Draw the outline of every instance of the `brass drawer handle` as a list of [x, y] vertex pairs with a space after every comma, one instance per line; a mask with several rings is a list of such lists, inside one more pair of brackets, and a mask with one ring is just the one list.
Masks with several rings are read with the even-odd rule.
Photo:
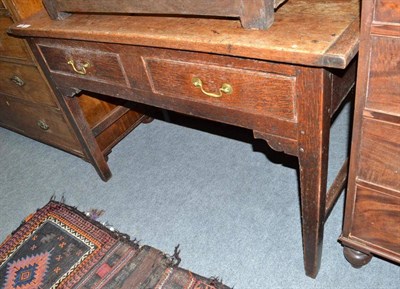
[[77, 68], [75, 65], [75, 64], [74, 60], [69, 60], [67, 63], [71, 66], [74, 71], [75, 72], [79, 74], [84, 75], [87, 73], [86, 68], [87, 68], [91, 65], [90, 64], [89, 62], [86, 62], [81, 65], [80, 64], [80, 68]]
[[25, 85], [25, 82], [19, 77], [15, 75], [11, 77], [10, 80], [15, 84], [21, 87]]
[[193, 78], [192, 79], [192, 83], [196, 88], [200, 88], [200, 89], [202, 92], [204, 94], [211, 97], [218, 98], [222, 97], [223, 93], [228, 94], [232, 94], [233, 90], [232, 86], [229, 84], [225, 83], [219, 88], [219, 92], [218, 94], [214, 93], [211, 93], [204, 90], [202, 81], [200, 78], [196, 77], [195, 77]]
[[41, 129], [46, 131], [47, 130], [49, 129], [49, 125], [43, 120], [38, 120], [37, 124]]

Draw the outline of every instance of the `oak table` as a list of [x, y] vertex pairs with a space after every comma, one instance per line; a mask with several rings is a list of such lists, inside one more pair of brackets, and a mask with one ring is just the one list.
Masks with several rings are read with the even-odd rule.
[[343, 165], [331, 188], [327, 190], [327, 172], [330, 126], [332, 118], [355, 83], [356, 64], [354, 60], [358, 50], [359, 16], [359, 2], [352, 0], [339, 0], [309, 1], [291, 0], [276, 11], [274, 24], [267, 30], [247, 30], [242, 28], [239, 20], [231, 19], [212, 18], [82, 14], [74, 14], [63, 20], [51, 20], [45, 10], [9, 29], [15, 35], [26, 37], [34, 53], [58, 95], [60, 101], [76, 124], [75, 129], [85, 136], [83, 140], [93, 155], [92, 163], [103, 180], [107, 180], [112, 176], [107, 162], [90, 133], [87, 123], [78, 104], [76, 95], [81, 91], [97, 92], [134, 102], [246, 128], [252, 130], [256, 138], [264, 139], [274, 149], [298, 157], [300, 174], [300, 188], [304, 263], [306, 274], [315, 278], [320, 267], [324, 224], [347, 178], [347, 161]]

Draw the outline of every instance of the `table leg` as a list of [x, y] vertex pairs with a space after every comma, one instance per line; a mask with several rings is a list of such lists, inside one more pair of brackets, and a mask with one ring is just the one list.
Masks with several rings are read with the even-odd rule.
[[74, 119], [70, 122], [74, 125], [74, 129], [83, 147], [86, 156], [88, 160], [94, 167], [102, 180], [106, 181], [110, 179], [112, 174], [107, 163], [106, 158], [98, 145], [93, 133], [88, 124], [76, 97], [63, 96], [64, 103], [69, 112], [69, 116]]
[[306, 275], [315, 278], [318, 273], [321, 261], [325, 215], [325, 205], [326, 201], [329, 141], [330, 125], [330, 106], [331, 84], [329, 74], [323, 70], [314, 70], [310, 69], [303, 73], [299, 98], [299, 119], [298, 142], [298, 152], [300, 175], [300, 189], [303, 245], [304, 263]]

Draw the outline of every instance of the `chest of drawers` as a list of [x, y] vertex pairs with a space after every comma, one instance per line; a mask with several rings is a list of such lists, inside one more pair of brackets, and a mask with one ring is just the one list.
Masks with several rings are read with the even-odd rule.
[[[38, 0], [27, 1], [15, 0], [1, 0], [0, 5], [0, 126], [7, 128], [39, 141], [43, 142], [76, 155], [88, 161], [93, 162], [92, 153], [88, 150], [81, 131], [75, 129], [75, 120], [70, 118], [56, 97], [25, 41], [8, 35], [7, 28], [15, 22], [22, 20], [43, 9], [42, 1]], [[87, 133], [93, 135], [93, 143], [98, 146], [102, 154], [106, 156], [114, 145], [144, 119], [143, 115], [131, 109], [123, 107], [123, 102], [118, 103], [111, 101], [107, 97], [84, 94], [80, 99], [79, 105], [89, 126]]]
[[369, 262], [373, 254], [385, 258], [397, 263], [400, 263], [400, 66], [400, 5], [398, 1], [392, 0], [364, 1], [363, 7], [359, 70], [359, 76], [357, 88], [351, 163], [343, 233], [340, 239], [344, 245], [344, 252], [346, 257], [354, 267], [359, 267]]

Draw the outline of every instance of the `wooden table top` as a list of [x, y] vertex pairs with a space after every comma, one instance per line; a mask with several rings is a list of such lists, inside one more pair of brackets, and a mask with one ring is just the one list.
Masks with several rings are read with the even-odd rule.
[[320, 67], [345, 68], [358, 51], [359, 35], [359, 0], [289, 0], [275, 12], [275, 23], [267, 30], [246, 30], [242, 28], [239, 20], [233, 19], [216, 19], [189, 17], [110, 15], [75, 14], [61, 21], [51, 20], [45, 10], [9, 28], [13, 35], [33, 37], [44, 37], [137, 45], [215, 53], [227, 55]]

